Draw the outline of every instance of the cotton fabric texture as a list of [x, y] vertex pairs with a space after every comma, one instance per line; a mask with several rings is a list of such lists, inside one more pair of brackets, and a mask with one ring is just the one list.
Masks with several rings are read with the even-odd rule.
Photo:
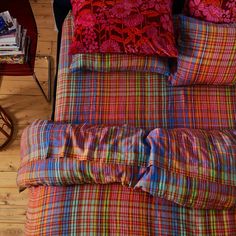
[[56, 123], [49, 121], [38, 120], [24, 130], [21, 142], [21, 165], [18, 172], [18, 186], [22, 189], [40, 185], [64, 186], [82, 184], [106, 184], [117, 183], [147, 192], [153, 196], [164, 198], [183, 206], [201, 209], [226, 209], [236, 206], [236, 144], [236, 130], [219, 130], [169, 129], [157, 128], [149, 131], [142, 129], [124, 126], [88, 125], [84, 124], [76, 125]]
[[126, 124], [130, 126], [148, 129], [153, 129], [157, 127], [168, 128], [192, 128], [211, 129], [234, 128], [236, 117], [236, 91], [235, 86], [192, 86], [178, 87], [170, 86], [166, 76], [156, 73], [130, 72], [124, 71], [102, 72], [79, 70], [72, 72], [70, 68], [73, 59], [72, 55], [67, 54], [73, 35], [73, 22], [70, 14], [64, 28], [59, 68], [59, 72], [57, 88], [57, 97], [55, 109], [55, 120], [59, 121], [72, 123], [107, 124], [119, 125]]
[[85, 70], [103, 72], [125, 71], [144, 72], [150, 72], [162, 74], [167, 76], [170, 75], [170, 70], [168, 58], [164, 57], [154, 56], [142, 56], [138, 55], [120, 54], [101, 54], [97, 53], [93, 54], [79, 54], [81, 53], [73, 55], [72, 61], [70, 67], [72, 73], [81, 70]]
[[188, 15], [189, 16], [199, 19], [210, 22], [219, 23], [231, 23], [236, 22], [236, 1], [234, 0], [210, 0], [212, 1], [206, 0], [187, 0], [185, 3], [185, 9], [184, 13]]
[[29, 200], [25, 233], [27, 236], [46, 235], [115, 235], [134, 235], [138, 236], [149, 235], [153, 236], [156, 235], [184, 235], [193, 236], [198, 235], [207, 236], [212, 235], [216, 236], [221, 235], [234, 235], [236, 231], [235, 217], [236, 213], [236, 208], [221, 210], [209, 210], [184, 207], [162, 198], [154, 197], [147, 193], [140, 190], [132, 191], [129, 187], [118, 184], [111, 184], [107, 185], [99, 184], [84, 184], [86, 185], [64, 186], [39, 186], [29, 188]]
[[[167, 234], [172, 235], [174, 231], [179, 234], [193, 235], [197, 232], [202, 235], [217, 235], [221, 233], [236, 232], [235, 223], [235, 157], [235, 130], [227, 130], [157, 129], [147, 132], [141, 129], [124, 126], [80, 125], [65, 124], [39, 120], [35, 122], [24, 131], [22, 138], [22, 157], [21, 164], [18, 174], [18, 184], [21, 189], [28, 187], [30, 199], [28, 207], [26, 227], [26, 235], [55, 234], [59, 235], [90, 234], [108, 234], [147, 235]], [[126, 217], [131, 214], [136, 217]]]
[[93, 53], [97, 52], [106, 53], [118, 53], [150, 55], [158, 55], [172, 57], [177, 57], [177, 50], [175, 46], [175, 40], [173, 32], [172, 9], [172, 0], [166, 0], [162, 1], [156, 0], [151, 1], [147, 0], [104, 0], [72, 0], [72, 9], [74, 20], [74, 35], [70, 49], [70, 53]]
[[175, 86], [202, 85], [234, 85], [236, 82], [236, 24], [217, 24], [206, 22], [185, 16], [181, 15], [175, 18], [176, 22], [176, 31], [178, 31], [178, 47], [179, 55], [177, 61], [177, 67], [175, 72], [174, 70], [169, 78], [170, 83]]
[[[235, 169], [235, 162], [230, 163], [230, 150], [234, 150], [235, 141], [231, 138], [236, 126], [236, 86], [199, 86], [173, 87], [168, 84], [165, 76], [155, 73], [125, 72], [105, 72], [77, 71], [72, 73], [70, 68], [72, 56], [67, 53], [72, 37], [72, 20], [70, 14], [65, 21], [62, 36], [62, 43], [58, 77], [55, 122], [45, 121], [35, 122], [24, 134], [29, 143], [23, 142], [22, 162], [21, 183], [43, 181], [37, 185], [33, 185], [28, 189], [29, 195], [25, 232], [26, 236], [47, 235], [141, 235], [186, 235], [190, 236], [201, 235], [235, 235], [236, 231], [235, 217], [236, 209], [233, 205], [234, 193], [228, 190], [235, 181], [233, 173]], [[171, 182], [163, 172], [158, 175], [157, 166], [162, 163], [162, 171], [168, 168], [167, 161], [172, 169], [168, 174], [175, 172], [181, 175], [193, 175], [194, 182]], [[171, 185], [160, 185], [161, 189], [168, 189], [172, 200], [161, 198], [156, 183], [171, 183]], [[138, 183], [132, 178], [137, 173], [142, 173], [138, 176], [141, 181], [139, 185], [131, 185], [127, 183]], [[119, 142], [110, 144], [105, 141], [112, 140], [119, 134]], [[79, 161], [77, 153], [92, 157]], [[152, 137], [151, 143], [152, 150], [147, 148], [147, 137]], [[90, 146], [89, 138], [84, 142], [82, 137], [97, 138]], [[167, 153], [172, 149], [176, 155], [171, 160]], [[192, 193], [190, 202], [185, 196], [185, 190]], [[39, 163], [30, 174], [27, 170], [34, 166], [34, 162]], [[159, 160], [160, 164], [154, 161], [154, 165], [147, 167], [151, 160]], [[117, 180], [122, 182], [105, 184], [99, 183]], [[186, 158], [181, 158], [180, 146]], [[195, 157], [200, 150], [198, 158], [189, 158], [193, 154]], [[126, 155], [118, 154], [116, 147]], [[93, 152], [97, 146], [96, 141], [102, 145]], [[77, 184], [72, 183], [83, 180], [83, 183]], [[210, 187], [200, 188], [209, 183]], [[84, 152], [80, 152], [82, 142]], [[210, 148], [210, 152], [200, 152]], [[121, 166], [122, 161], [129, 164]], [[40, 185], [44, 182], [52, 185]], [[104, 135], [98, 139], [99, 133]], [[162, 157], [166, 158], [158, 159], [156, 155]], [[75, 142], [79, 137], [81, 142]], [[158, 143], [152, 140], [164, 141]], [[40, 176], [40, 181], [34, 177]], [[152, 130], [154, 135], [149, 135]], [[177, 139], [178, 145], [174, 146]], [[114, 159], [120, 164], [115, 164]], [[188, 154], [185, 150], [191, 150]], [[192, 204], [192, 207], [185, 207]], [[226, 198], [221, 197], [225, 194]]]

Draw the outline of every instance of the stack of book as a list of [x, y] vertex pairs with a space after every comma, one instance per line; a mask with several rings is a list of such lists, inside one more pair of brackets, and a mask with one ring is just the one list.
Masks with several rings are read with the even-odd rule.
[[27, 35], [27, 29], [24, 29], [19, 23], [18, 25], [17, 19], [12, 17], [8, 11], [5, 11], [0, 13], [0, 63], [15, 64], [22, 64], [27, 62], [28, 60], [28, 55], [30, 42], [30, 38]]

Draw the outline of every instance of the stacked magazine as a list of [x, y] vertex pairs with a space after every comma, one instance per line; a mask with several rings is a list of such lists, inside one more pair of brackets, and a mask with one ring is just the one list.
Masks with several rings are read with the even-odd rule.
[[5, 11], [0, 13], [0, 63], [15, 64], [22, 64], [27, 62], [28, 60], [28, 55], [30, 42], [30, 38], [27, 35], [27, 29], [23, 28], [17, 21], [17, 19], [12, 17], [9, 12], [10, 11]]

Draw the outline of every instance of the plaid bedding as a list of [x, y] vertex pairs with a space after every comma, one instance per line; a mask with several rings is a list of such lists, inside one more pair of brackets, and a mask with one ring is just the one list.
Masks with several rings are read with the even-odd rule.
[[236, 127], [236, 86], [231, 86], [227, 87], [215, 86], [173, 87], [168, 84], [167, 77], [156, 73], [132, 72], [95, 72], [78, 70], [73, 72], [70, 68], [72, 57], [68, 55], [68, 49], [72, 35], [72, 24], [70, 18], [64, 28], [60, 61], [55, 114], [55, 120], [73, 123], [106, 124], [114, 124], [118, 125], [126, 124], [130, 126], [148, 129], [153, 129], [157, 127], [170, 128], [204, 128], [208, 129], [223, 128], [232, 128]]
[[58, 90], [55, 114], [56, 121], [64, 121], [74, 123], [105, 124], [126, 124], [133, 127], [148, 128], [152, 129], [157, 127], [170, 128], [181, 128], [185, 127], [192, 128], [207, 128], [211, 129], [220, 128], [234, 128], [236, 125], [236, 91], [235, 87], [198, 87], [178, 88], [168, 87], [166, 84], [166, 77], [157, 74], [145, 73], [117, 72], [104, 73], [98, 72], [78, 72], [74, 74], [69, 73], [68, 77], [64, 76], [59, 78]]
[[129, 71], [150, 72], [154, 72], [167, 75], [166, 76], [170, 75], [170, 72], [168, 58], [164, 57], [154, 56], [144, 56], [128, 54], [100, 54], [97, 53], [93, 54], [76, 54], [72, 56], [72, 62], [70, 66], [71, 72], [75, 72], [82, 69], [92, 71], [108, 72], [115, 71]]
[[194, 236], [198, 235], [215, 236], [230, 236], [235, 235], [236, 229], [236, 208], [224, 210], [207, 210], [182, 207], [170, 201], [160, 198], [154, 197], [147, 193], [140, 191], [132, 191], [130, 188], [116, 184], [103, 185], [99, 184], [94, 185], [85, 184], [87, 185], [63, 186], [43, 186], [33, 187], [29, 189], [29, 202], [27, 214], [26, 228], [25, 235], [95, 235], [93, 236], [102, 235], [112, 236], [119, 235], [135, 235], [139, 236], [154, 235], [181, 235]]
[[236, 85], [236, 23], [230, 24], [216, 24], [196, 19], [182, 15], [180, 15], [175, 18], [176, 30], [179, 34], [178, 41], [178, 49], [179, 53], [177, 63], [177, 71], [171, 75], [169, 79], [171, 84], [175, 86], [199, 84], [212, 85], [212, 84], [219, 85]]
[[174, 235], [236, 235], [235, 150], [236, 106], [236, 87], [203, 86], [183, 88], [167, 86], [166, 77], [155, 73], [129, 72], [91, 72], [79, 71], [72, 73], [69, 67], [72, 59], [68, 54], [68, 46], [71, 39], [71, 20], [69, 16], [65, 22], [62, 42], [55, 117], [58, 122], [37, 121], [25, 130], [22, 140], [22, 160], [18, 175], [18, 183], [21, 189], [29, 188], [29, 199], [25, 235]]
[[149, 132], [138, 128], [133, 128], [125, 126], [79, 125], [63, 124], [45, 121], [37, 121], [24, 131], [22, 138], [22, 154], [21, 166], [18, 172], [18, 184], [20, 188], [42, 185], [62, 186], [90, 183], [103, 184], [118, 183], [135, 188], [139, 188], [157, 197], [161, 197], [189, 207], [211, 209], [220, 209], [236, 206], [236, 158], [236, 130], [213, 130], [209, 131], [188, 129], [155, 129]]

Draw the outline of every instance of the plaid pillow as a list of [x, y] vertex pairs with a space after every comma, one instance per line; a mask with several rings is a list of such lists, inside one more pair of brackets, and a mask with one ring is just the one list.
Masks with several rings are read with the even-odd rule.
[[232, 85], [236, 83], [236, 24], [216, 24], [194, 19], [186, 16], [181, 15], [176, 18], [176, 24], [177, 32], [179, 32], [178, 38], [179, 54], [177, 61], [177, 70], [169, 78], [170, 83], [175, 86], [184, 85], [204, 84], [225, 85]]
[[70, 66], [71, 71], [74, 72], [83, 69], [94, 71], [106, 72], [117, 71], [126, 71], [147, 72], [154, 72], [166, 75], [167, 77], [170, 73], [168, 63], [168, 58], [164, 57], [152, 56], [140, 56], [136, 55], [116, 54], [100, 54], [96, 53], [94, 54], [77, 54], [73, 55], [72, 62]]

